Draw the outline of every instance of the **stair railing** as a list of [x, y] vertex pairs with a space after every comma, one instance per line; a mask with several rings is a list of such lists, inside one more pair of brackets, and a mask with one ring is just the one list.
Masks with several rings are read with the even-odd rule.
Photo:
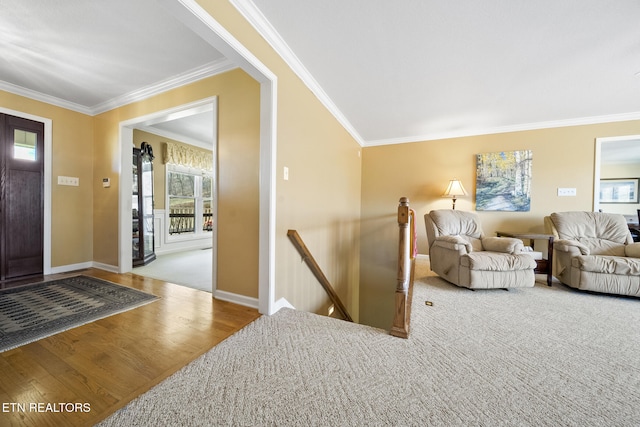
[[307, 247], [296, 230], [288, 230], [287, 235], [302, 257], [303, 261], [307, 264], [311, 271], [318, 280], [328, 295], [333, 305], [346, 321], [353, 322], [351, 317], [327, 278], [324, 274]]
[[397, 281], [395, 296], [395, 310], [392, 327], [390, 331], [391, 335], [402, 338], [408, 338], [410, 330], [410, 322], [411, 306], [415, 265], [415, 212], [409, 208], [409, 199], [403, 196], [399, 202], [398, 210], [399, 242]]

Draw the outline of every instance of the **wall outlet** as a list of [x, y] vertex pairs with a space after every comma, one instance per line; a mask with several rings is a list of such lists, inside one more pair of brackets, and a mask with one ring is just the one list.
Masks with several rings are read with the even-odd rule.
[[575, 196], [577, 195], [576, 188], [557, 188], [557, 195], [561, 197], [571, 196]]
[[58, 185], [73, 186], [79, 186], [79, 179], [78, 177], [58, 176]]

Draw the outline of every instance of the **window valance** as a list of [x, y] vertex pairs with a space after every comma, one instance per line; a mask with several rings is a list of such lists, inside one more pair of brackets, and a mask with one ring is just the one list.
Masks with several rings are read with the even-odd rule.
[[213, 171], [213, 159], [212, 152], [204, 149], [197, 148], [192, 146], [168, 142], [164, 146], [164, 155], [163, 159], [164, 163], [168, 163], [193, 168], [200, 169], [204, 171]]

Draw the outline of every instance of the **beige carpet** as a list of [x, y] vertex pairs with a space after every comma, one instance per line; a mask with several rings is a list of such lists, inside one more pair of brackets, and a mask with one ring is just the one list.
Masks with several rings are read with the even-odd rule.
[[[408, 340], [391, 337], [384, 331], [284, 308], [274, 316], [263, 316], [106, 420], [104, 426], [138, 425], [229, 426], [626, 426], [640, 426], [640, 300], [581, 293], [559, 285], [550, 288], [540, 283], [531, 289], [472, 291], [455, 287], [430, 274], [427, 263], [419, 261], [412, 314], [412, 334]], [[424, 305], [425, 300], [433, 301], [433, 306]]]
[[135, 267], [132, 273], [157, 279], [184, 286], [209, 292], [212, 292], [212, 271], [213, 257], [211, 248], [205, 249], [197, 249], [167, 254], [160, 255], [153, 261], [145, 266]]

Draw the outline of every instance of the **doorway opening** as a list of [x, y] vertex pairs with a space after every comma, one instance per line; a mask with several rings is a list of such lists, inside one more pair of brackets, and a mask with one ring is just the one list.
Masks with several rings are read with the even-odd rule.
[[[593, 210], [621, 214], [625, 216], [629, 224], [637, 225], [640, 219], [638, 213], [640, 206], [640, 201], [638, 193], [638, 185], [640, 174], [640, 135], [628, 135], [628, 136], [597, 138], [595, 146], [594, 187]], [[611, 198], [610, 190], [614, 184], [624, 190], [630, 190], [624, 197], [617, 197]], [[633, 185], [623, 185], [628, 183]]]
[[[258, 311], [263, 314], [274, 314], [282, 305], [282, 299], [275, 302], [276, 222], [275, 192], [276, 187], [277, 113], [277, 76], [205, 10], [193, 0], [159, 0], [163, 5], [180, 21], [198, 34], [231, 61], [260, 83], [260, 116], [259, 221]], [[132, 237], [123, 234], [122, 222], [130, 216], [130, 212], [123, 212], [121, 207], [127, 203], [127, 198], [121, 191], [119, 197], [120, 209], [119, 222], [119, 272], [131, 271], [131, 261], [127, 259], [129, 254], [123, 246]], [[122, 123], [121, 128], [122, 147], [130, 147], [132, 142], [132, 132], [126, 130], [128, 124]], [[128, 163], [128, 155], [121, 153], [121, 165]], [[121, 170], [121, 176], [127, 178], [126, 174]], [[239, 301], [229, 300], [243, 304], [242, 297]]]
[[[132, 119], [121, 124], [121, 138], [123, 158], [121, 174], [121, 192], [133, 187], [132, 163], [124, 161], [125, 156], [131, 157], [132, 147], [141, 145], [144, 140], [156, 150], [154, 165], [154, 194], [153, 223], [156, 259], [147, 265], [134, 268], [131, 257], [124, 261], [122, 254], [132, 254], [133, 246], [132, 239], [121, 240], [121, 270], [211, 292], [216, 291], [217, 227], [217, 198], [218, 194], [217, 163], [217, 97], [211, 97], [196, 102]], [[207, 163], [211, 165], [211, 170], [206, 172], [207, 179], [203, 178], [204, 171], [192, 169], [187, 165], [175, 165], [170, 158], [165, 164], [163, 153], [167, 150], [159, 141], [169, 139], [183, 146], [196, 146], [204, 156], [210, 156]], [[186, 182], [199, 183], [200, 190], [192, 185], [193, 197], [171, 198], [171, 177], [177, 169], [185, 172], [180, 174]], [[125, 201], [120, 212], [120, 235], [132, 236], [132, 221], [126, 221], [126, 211], [131, 215], [132, 198], [121, 195], [121, 201]], [[179, 220], [190, 220], [191, 228], [187, 230], [178, 230], [175, 224]], [[207, 192], [202, 190], [202, 182], [209, 191], [203, 206], [195, 206], [196, 199], [202, 201], [202, 194]], [[203, 229], [196, 216], [206, 217], [207, 223]], [[192, 210], [185, 205], [190, 202], [194, 204]], [[171, 206], [174, 201], [178, 202], [176, 206]]]

